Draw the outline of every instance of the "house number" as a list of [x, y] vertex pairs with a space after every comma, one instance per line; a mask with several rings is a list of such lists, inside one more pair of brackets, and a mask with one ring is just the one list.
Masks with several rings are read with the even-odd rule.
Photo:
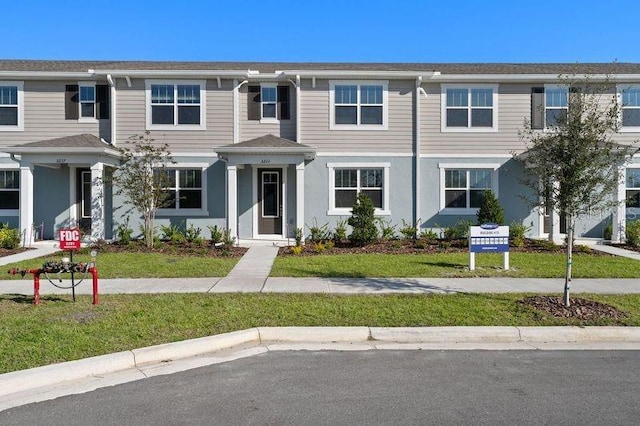
[[262, 159], [261, 162], [261, 164], [267, 164], [271, 162], [271, 160], [269, 159]]
[[55, 162], [60, 163], [67, 163], [67, 159], [65, 158], [59, 158], [55, 160], [57, 161]]

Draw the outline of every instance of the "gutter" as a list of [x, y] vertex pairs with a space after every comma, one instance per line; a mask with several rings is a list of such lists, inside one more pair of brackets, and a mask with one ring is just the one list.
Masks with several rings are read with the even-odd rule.
[[110, 87], [110, 116], [111, 132], [110, 139], [111, 145], [116, 146], [116, 133], [117, 129], [116, 124], [116, 92], [115, 81], [110, 73], [106, 77]]
[[421, 115], [420, 99], [420, 95], [422, 87], [422, 76], [418, 76], [416, 79], [415, 104], [415, 113], [416, 117], [415, 122], [415, 136], [416, 140], [415, 145], [415, 196], [414, 201], [415, 209], [415, 213], [414, 217], [416, 226], [416, 233], [415, 237], [417, 237], [419, 233], [420, 223], [418, 223], [420, 220], [421, 206], [420, 202], [421, 184], [421, 167], [420, 162], [421, 144], [420, 113]]

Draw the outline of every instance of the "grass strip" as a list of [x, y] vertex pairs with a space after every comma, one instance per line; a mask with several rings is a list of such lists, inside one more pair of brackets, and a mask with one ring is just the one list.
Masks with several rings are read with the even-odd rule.
[[369, 326], [392, 327], [444, 326], [486, 326], [621, 325], [640, 326], [640, 295], [579, 295], [600, 302], [611, 304], [629, 315], [618, 324], [606, 319], [590, 321], [556, 318], [516, 303], [526, 295], [520, 294], [391, 295], [246, 294], [213, 295], [209, 294], [163, 294], [159, 295], [101, 295], [100, 305], [92, 306], [90, 296], [79, 296], [75, 304], [66, 296], [44, 296], [40, 306], [33, 306], [31, 297], [15, 295], [0, 295], [0, 373], [153, 345], [261, 326]]
[[[396, 277], [400, 278], [419, 277], [441, 278], [456, 277], [491, 277], [500, 276], [511, 277], [556, 278], [564, 277], [566, 260], [563, 253], [510, 253], [510, 270], [506, 271], [502, 269], [502, 254], [481, 254], [476, 257], [476, 270], [472, 271], [468, 269], [469, 253], [439, 253], [434, 254], [353, 254], [298, 256], [280, 256], [276, 258], [270, 275], [276, 277], [326, 277], [367, 278], [376, 277], [385, 278]], [[573, 261], [573, 278], [640, 278], [640, 262], [633, 259], [604, 255], [575, 254]]]

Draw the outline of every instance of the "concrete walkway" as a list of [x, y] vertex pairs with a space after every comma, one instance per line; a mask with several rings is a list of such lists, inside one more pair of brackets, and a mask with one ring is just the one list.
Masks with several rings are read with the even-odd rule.
[[270, 246], [252, 246], [245, 254], [225, 278], [223, 278], [216, 283], [214, 288], [216, 292], [261, 292], [270, 273], [274, 261], [278, 253], [278, 247]]

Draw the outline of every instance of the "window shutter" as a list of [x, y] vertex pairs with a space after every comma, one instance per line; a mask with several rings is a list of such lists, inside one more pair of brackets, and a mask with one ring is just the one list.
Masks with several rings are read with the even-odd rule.
[[531, 95], [531, 129], [544, 129], [544, 87], [533, 87]]
[[109, 85], [96, 85], [96, 119], [109, 119]]
[[65, 92], [65, 119], [79, 119], [79, 104], [78, 106], [79, 98], [79, 85], [66, 85]]
[[261, 120], [261, 113], [260, 86], [248, 86], [248, 120]]
[[286, 120], [290, 119], [290, 98], [289, 100], [290, 86], [278, 86], [277, 90], [278, 110], [278, 119]]

